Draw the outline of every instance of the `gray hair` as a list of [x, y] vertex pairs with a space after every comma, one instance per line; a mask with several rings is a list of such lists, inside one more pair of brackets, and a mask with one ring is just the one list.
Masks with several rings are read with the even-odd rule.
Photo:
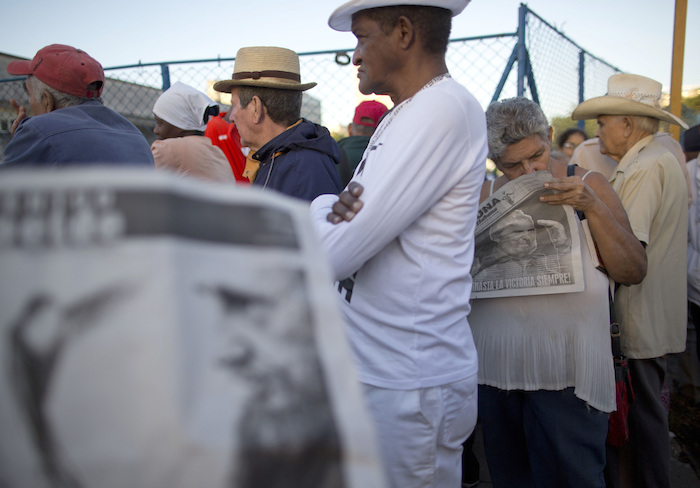
[[263, 104], [268, 110], [268, 114], [272, 121], [280, 125], [290, 126], [297, 122], [300, 117], [303, 95], [301, 91], [295, 90], [277, 89], [275, 88], [243, 85], [239, 87], [238, 94], [241, 107], [245, 109], [252, 100], [254, 96], [258, 96]]
[[549, 124], [544, 114], [538, 104], [524, 97], [515, 97], [491, 103], [486, 112], [489, 154], [489, 158], [495, 162], [499, 161], [509, 146], [534, 135], [539, 135], [544, 141], [549, 141]]
[[635, 121], [635, 125], [642, 131], [652, 134], [658, 132], [660, 123], [659, 119], [653, 117], [643, 116], [628, 116]]
[[43, 92], [46, 91], [53, 97], [56, 108], [64, 108], [82, 104], [86, 102], [95, 100], [102, 102], [101, 97], [80, 97], [62, 92], [48, 85], [33, 75], [29, 75], [27, 78], [27, 82], [31, 87], [32, 91], [36, 96], [40, 97]]

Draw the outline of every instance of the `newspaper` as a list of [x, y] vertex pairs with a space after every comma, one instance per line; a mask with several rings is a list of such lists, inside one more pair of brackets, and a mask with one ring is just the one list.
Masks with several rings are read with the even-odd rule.
[[479, 208], [475, 233], [475, 255], [472, 270], [473, 283], [472, 298], [485, 298], [563, 293], [584, 291], [584, 283], [579, 232], [573, 207], [566, 205], [550, 205], [539, 201], [540, 196], [552, 194], [553, 190], [543, 188], [544, 183], [553, 179], [549, 172], [538, 171], [509, 182], [483, 202]]
[[0, 176], [0, 482], [0, 486], [25, 487], [301, 487], [384, 488], [371, 418], [365, 408], [346, 339], [330, 272], [314, 234], [306, 204], [271, 192], [190, 180], [151, 171], [86, 169], [55, 172], [3, 172]]

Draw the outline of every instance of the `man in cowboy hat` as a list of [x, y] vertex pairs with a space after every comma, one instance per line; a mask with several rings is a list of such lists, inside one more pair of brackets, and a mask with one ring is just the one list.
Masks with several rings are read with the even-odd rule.
[[34, 166], [43, 167], [57, 167], [69, 165], [89, 165], [96, 164], [154, 166], [153, 157], [146, 139], [135, 126], [124, 117], [103, 105], [100, 97], [105, 81], [103, 68], [100, 63], [81, 50], [66, 45], [54, 44], [40, 49], [32, 60], [20, 60], [9, 63], [6, 70], [13, 75], [26, 75], [25, 86], [33, 116], [28, 118], [26, 108], [11, 100], [17, 112], [17, 118], [11, 129], [13, 138], [5, 149], [3, 168]]
[[[601, 152], [599, 138], [596, 137], [586, 140], [577, 146], [570, 160], [569, 164], [576, 164], [582, 168], [598, 172], [602, 174], [607, 178], [611, 177], [617, 166], [618, 161], [612, 159], [606, 154]], [[655, 141], [662, 145], [674, 155], [677, 160], [686, 180], [688, 196], [688, 206], [692, 201], [691, 181], [686, 164], [686, 157], [679, 142], [675, 140], [671, 134], [660, 131], [654, 134]]]
[[[359, 39], [352, 61], [358, 67], [359, 91], [391, 96], [394, 106], [378, 125], [352, 180], [341, 197], [322, 195], [311, 204], [312, 215], [335, 274], [359, 374], [376, 427], [385, 470], [392, 487], [460, 486], [461, 445], [474, 428], [477, 414], [477, 357], [468, 322], [475, 226], [480, 188], [484, 178], [487, 152], [485, 114], [470, 92], [450, 77], [445, 60], [452, 18], [464, 10], [470, 0], [352, 0], [335, 10], [328, 21], [332, 29], [350, 31]], [[354, 199], [362, 193], [363, 202]], [[333, 209], [343, 207], [336, 216]]]
[[243, 176], [248, 176], [253, 185], [276, 190], [287, 195], [309, 201], [322, 194], [336, 194], [341, 190], [339, 177], [335, 166], [340, 159], [339, 147], [326, 128], [300, 117], [302, 92], [316, 86], [316, 82], [301, 84], [299, 57], [293, 50], [277, 47], [244, 47], [237, 52], [232, 79], [217, 82], [213, 88], [218, 91], [231, 94], [231, 107], [228, 119], [235, 124], [240, 134], [242, 146], [251, 148]]
[[621, 324], [621, 339], [623, 351], [629, 358], [633, 387], [636, 398], [629, 411], [630, 441], [624, 448], [608, 448], [608, 463], [606, 475], [608, 486], [669, 487], [670, 447], [667, 412], [661, 400], [661, 391], [666, 375], [666, 354], [683, 351], [685, 347], [687, 315], [686, 288], [687, 198], [686, 182], [677, 160], [666, 148], [653, 139], [661, 120], [688, 128], [682, 120], [660, 109], [661, 84], [646, 77], [630, 74], [617, 74], [609, 78], [607, 95], [582, 102], [571, 115], [574, 120], [597, 118], [600, 150], [618, 163], [609, 179], [627, 212], [633, 232], [645, 246], [648, 261], [647, 274], [641, 284], [621, 287], [615, 293], [615, 309]]

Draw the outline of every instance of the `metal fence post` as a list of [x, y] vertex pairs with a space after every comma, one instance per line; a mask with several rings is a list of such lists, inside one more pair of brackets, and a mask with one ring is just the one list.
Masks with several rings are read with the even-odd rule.
[[[585, 53], [583, 50], [579, 50], [579, 69], [578, 67], [579, 75], [579, 83], [578, 81], [579, 89], [579, 93], [578, 95], [580, 104], [584, 101], [585, 75]], [[582, 130], [586, 129], [585, 128], [585, 120], [579, 120], [577, 123], [577, 127]]]
[[162, 85], [162, 89], [163, 91], [167, 90], [170, 86], [171, 85], [170, 80], [170, 75], [169, 66], [166, 64], [161, 64]]
[[521, 4], [519, 8], [518, 42], [517, 53], [518, 68], [517, 91], [517, 96], [524, 97], [524, 89], [525, 79], [527, 75], [527, 67], [528, 63], [526, 46], [525, 41], [525, 33], [526, 17], [528, 9], [525, 4]]

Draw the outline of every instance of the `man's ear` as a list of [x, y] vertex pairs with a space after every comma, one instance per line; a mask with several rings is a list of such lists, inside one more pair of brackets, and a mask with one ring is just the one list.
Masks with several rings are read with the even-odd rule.
[[553, 143], [553, 138], [554, 130], [552, 126], [550, 126], [548, 130], [548, 138], [551, 146]]
[[628, 116], [622, 116], [622, 123], [624, 124], [623, 131], [624, 129], [624, 134], [627, 138], [631, 135], [635, 128], [635, 124], [632, 118]]
[[41, 96], [41, 105], [45, 108], [45, 113], [49, 113], [55, 110], [56, 108], [55, 104], [55, 100], [51, 93], [46, 90], [44, 90]]
[[262, 101], [256, 94], [249, 103], [253, 105], [253, 119], [254, 123], [260, 123], [263, 119], [266, 114], [266, 110], [267, 110]]
[[400, 16], [398, 20], [395, 32], [396, 32], [399, 37], [399, 46], [404, 49], [410, 48], [414, 44], [415, 40], [415, 31], [414, 27], [412, 23], [408, 18], [404, 16]]

